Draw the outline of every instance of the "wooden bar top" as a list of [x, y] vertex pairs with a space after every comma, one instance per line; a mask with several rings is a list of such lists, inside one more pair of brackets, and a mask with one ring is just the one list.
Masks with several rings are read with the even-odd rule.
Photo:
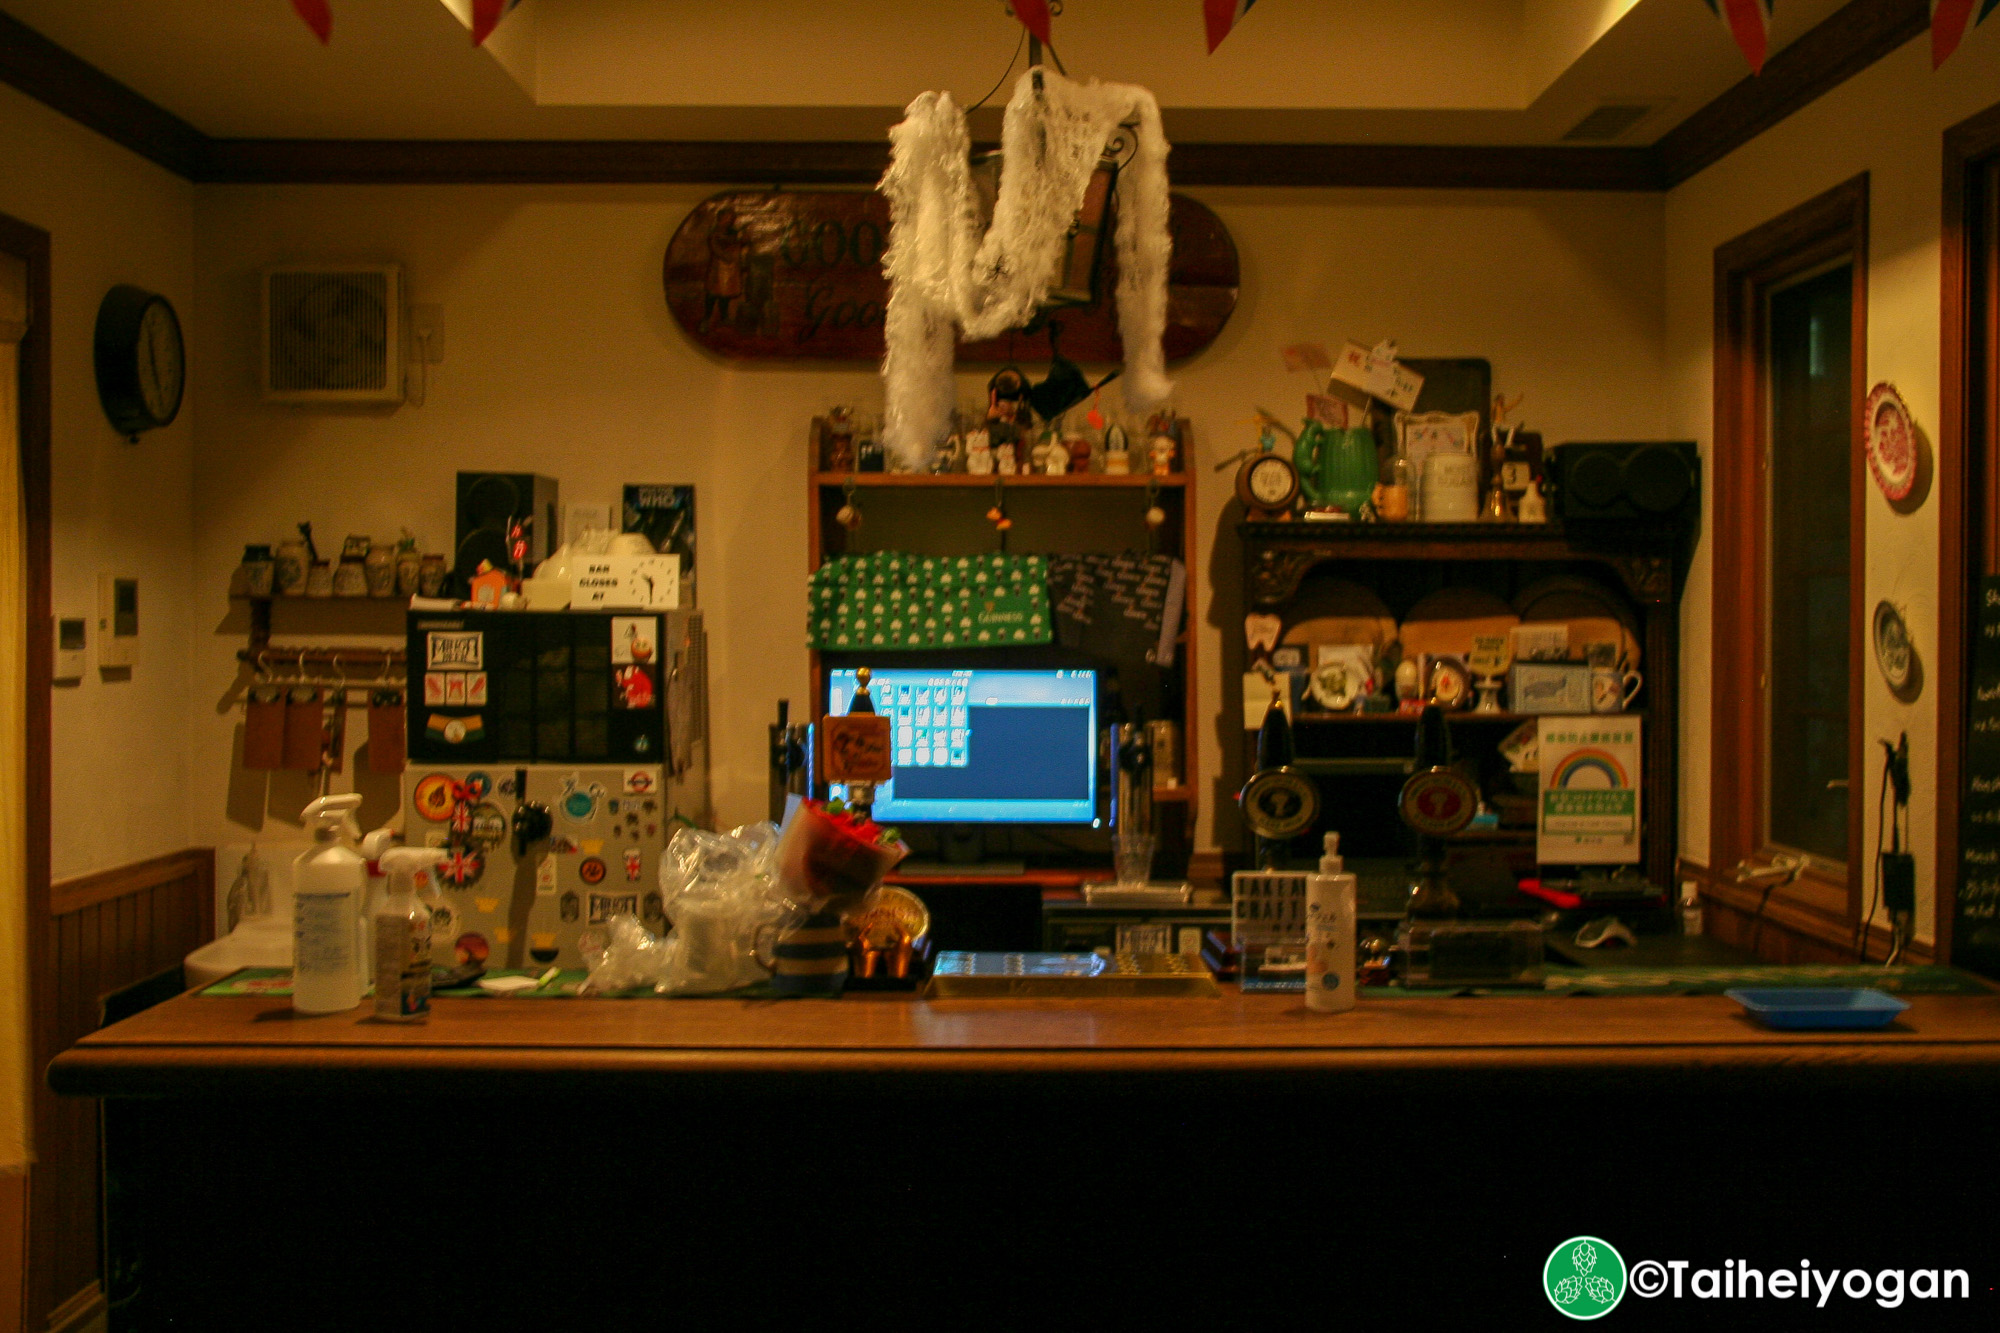
[[836, 1001], [501, 999], [439, 999], [425, 1024], [373, 1023], [364, 1009], [333, 1016], [295, 1016], [285, 998], [205, 998], [185, 994], [85, 1038], [50, 1066], [50, 1085], [70, 1096], [183, 1095], [257, 1088], [273, 1095], [353, 1079], [419, 1090], [425, 1081], [491, 1075], [642, 1078], [671, 1082], [765, 1074], [1040, 1075], [1233, 1072], [1327, 1074], [1372, 1071], [1530, 1071], [1817, 1070], [1891, 1075], [1921, 1070], [2000, 1083], [2000, 995], [1916, 996], [1895, 1025], [1872, 1033], [1783, 1033], [1759, 1028], [1725, 997], [1481, 997], [1438, 999], [1366, 999], [1347, 1015], [1313, 1015], [1297, 996], [1243, 995], [1231, 990], [1213, 999], [991, 1000], [924, 1001], [893, 995], [852, 996]]

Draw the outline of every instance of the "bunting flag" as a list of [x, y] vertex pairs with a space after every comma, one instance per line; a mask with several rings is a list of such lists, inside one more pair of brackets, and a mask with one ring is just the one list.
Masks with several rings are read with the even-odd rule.
[[329, 42], [332, 28], [332, 16], [328, 0], [291, 0], [292, 8], [324, 45]]
[[1724, 22], [1755, 73], [1760, 74], [1768, 53], [1768, 28], [1773, 0], [1703, 0], [1711, 12]]
[[1011, 9], [1014, 15], [1034, 38], [1046, 46], [1051, 44], [1051, 17], [1047, 0], [1010, 0]]
[[1204, 0], [1204, 11], [1208, 51], [1211, 55], [1253, 5], [1256, 0]]
[[521, 0], [473, 0], [472, 39], [475, 46], [481, 45], [510, 11], [519, 4]]
[[2000, 4], [2000, 0], [1931, 0], [1931, 46], [1933, 70], [1939, 68], [1957, 49], [1968, 28], [1982, 22]]

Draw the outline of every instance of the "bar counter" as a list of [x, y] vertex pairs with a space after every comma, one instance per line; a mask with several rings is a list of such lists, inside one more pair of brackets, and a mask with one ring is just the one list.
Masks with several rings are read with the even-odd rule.
[[[107, 1265], [123, 1327], [349, 1326], [388, 1307], [455, 1326], [475, 1310], [574, 1328], [578, 1309], [605, 1307], [605, 1327], [665, 1327], [693, 1309], [907, 1324], [1059, 1326], [1137, 1311], [1224, 1326], [1302, 1308], [1339, 1283], [1384, 1283], [1397, 1316], [1473, 1308], [1490, 1327], [1548, 1318], [1539, 1264], [1566, 1236], [1597, 1235], [1637, 1258], [1965, 1266], [1990, 1296], [1999, 1176], [1987, 1126], [2000, 1099], [2000, 995], [1914, 995], [1899, 1022], [1875, 1034], [1764, 1031], [1723, 996], [1367, 998], [1349, 1015], [1312, 1015], [1296, 996], [1241, 995], [1206, 999], [950, 1000], [851, 995], [838, 1001], [439, 999], [429, 1023], [397, 1027], [354, 1014], [299, 1018], [284, 998], [175, 998], [90, 1036], [54, 1061], [48, 1078], [62, 1094], [106, 1098]], [[1448, 1264], [1450, 1281], [1390, 1281], [1395, 1273], [1444, 1272], [1416, 1252]], [[501, 1291], [547, 1298], [502, 1306]]]
[[1393, 1070], [1682, 1076], [1700, 1070], [1901, 1078], [1922, 1070], [1938, 1078], [2000, 1085], [2000, 996], [1913, 996], [1910, 1010], [1886, 1030], [1869, 1033], [1774, 1032], [1755, 1025], [1726, 997], [1476, 997], [1441, 999], [1366, 999], [1349, 1014], [1314, 1015], [1296, 995], [1242, 995], [1230, 987], [1220, 999], [926, 1000], [879, 994], [820, 1001], [545, 999], [439, 999], [427, 1024], [374, 1023], [363, 1008], [343, 1015], [299, 1017], [284, 998], [176, 998], [86, 1038], [52, 1064], [49, 1081], [62, 1094], [102, 1097], [304, 1092], [335, 1082], [344, 1089], [417, 1093], [445, 1088], [467, 1077], [567, 1085], [599, 1078], [656, 1080], [663, 1086], [720, 1083], [755, 1075], [886, 1075], [904, 1081], [935, 1075], [1075, 1076], [1145, 1072], [1281, 1074], [1335, 1079]]

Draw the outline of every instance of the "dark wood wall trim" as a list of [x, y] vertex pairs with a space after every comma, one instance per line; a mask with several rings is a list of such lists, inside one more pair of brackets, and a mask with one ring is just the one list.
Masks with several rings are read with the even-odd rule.
[[[538, 184], [663, 183], [869, 185], [879, 179], [888, 162], [886, 142], [822, 142], [212, 140], [191, 176], [201, 183]], [[1255, 186], [1658, 191], [1662, 183], [1652, 151], [1644, 148], [1478, 147], [1473, 146], [1185, 143], [1172, 150], [1172, 173], [1175, 186]]]
[[[214, 934], [214, 854], [211, 848], [189, 849], [62, 882], [42, 896], [47, 909], [29, 947], [39, 961], [33, 1005], [36, 1066], [38, 1070], [100, 1024], [101, 997], [175, 965]], [[36, 1089], [35, 1130], [38, 1159], [31, 1173], [29, 1328], [43, 1328], [56, 1318], [70, 1319], [99, 1299], [99, 1169], [96, 1104], [57, 1096], [44, 1083]]]
[[1676, 186], [1929, 29], [1929, 0], [1853, 0], [1774, 56], [1759, 75], [1747, 77], [1682, 122], [1655, 144], [1665, 188]]
[[1972, 639], [1971, 591], [1979, 574], [2000, 571], [2000, 527], [1992, 519], [2000, 510], [2000, 470], [1993, 465], [1995, 386], [1987, 381], [2000, 315], [2000, 219], [1993, 216], [1991, 175], [2000, 169], [2000, 104], [1945, 131], [1943, 151], [1940, 402], [1936, 489], [1939, 496], [1939, 609], [1935, 895], [1940, 956], [1949, 960], [1960, 870], [1960, 828]]
[[1710, 730], [1711, 817], [1709, 863], [1722, 870], [1763, 852], [1763, 776], [1768, 688], [1759, 688], [1766, 643], [1765, 400], [1760, 369], [1764, 338], [1763, 295], [1774, 285], [1845, 257], [1852, 261], [1850, 504], [1850, 632], [1848, 841], [1844, 882], [1809, 873], [1772, 895], [1822, 916], [1831, 928], [1850, 928], [1862, 915], [1864, 770], [1863, 717], [1866, 491], [1860, 423], [1867, 387], [1868, 177], [1865, 172], [1717, 248], [1714, 261], [1713, 428], [1711, 449], [1714, 582], [1710, 661], [1719, 678]]
[[0, 13], [0, 79], [70, 118], [183, 177], [194, 178], [209, 141], [201, 131], [5, 13]]
[[[6, 14], [0, 14], [0, 79], [188, 180], [200, 183], [537, 184], [667, 183], [872, 185], [887, 164], [884, 142], [716, 142], [615, 140], [300, 140], [214, 139]], [[1770, 60], [1761, 75], [1744, 79], [1650, 147], [1184, 143], [1175, 148], [1171, 166], [1176, 186], [1662, 191], [1689, 177], [1927, 29], [1929, 0], [1853, 0]]]

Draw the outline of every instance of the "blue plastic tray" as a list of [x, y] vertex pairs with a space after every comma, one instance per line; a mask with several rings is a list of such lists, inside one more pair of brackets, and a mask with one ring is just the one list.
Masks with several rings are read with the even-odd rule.
[[1836, 988], [1733, 988], [1723, 992], [1766, 1026], [1779, 1029], [1856, 1030], [1884, 1027], [1909, 1007], [1907, 1002], [1873, 988]]

